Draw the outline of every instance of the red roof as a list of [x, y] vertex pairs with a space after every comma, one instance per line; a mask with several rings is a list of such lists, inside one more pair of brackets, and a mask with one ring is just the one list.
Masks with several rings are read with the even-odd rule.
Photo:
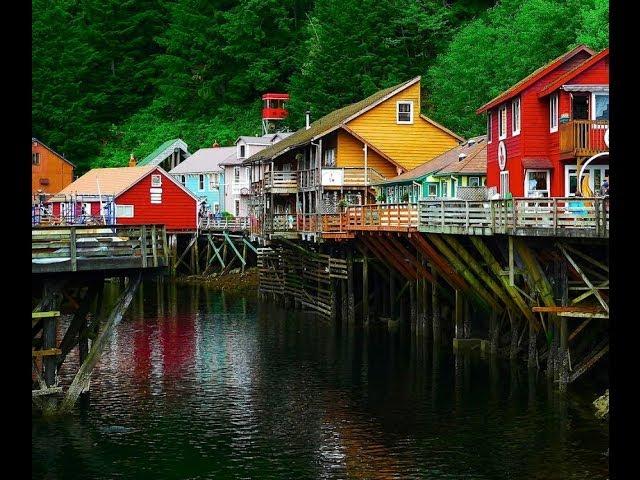
[[545, 157], [526, 157], [522, 159], [522, 164], [524, 168], [529, 169], [553, 169], [553, 164], [549, 158]]
[[609, 56], [609, 49], [607, 48], [597, 54], [584, 61], [573, 69], [560, 76], [559, 78], [545, 87], [538, 95], [541, 98], [550, 94], [558, 88], [572, 79], [602, 59]]
[[267, 93], [262, 96], [262, 100], [289, 100], [290, 97], [289, 94], [284, 93]]
[[570, 51], [563, 54], [535, 71], [475, 111], [478, 114], [482, 113], [515, 96], [537, 81], [540, 78], [550, 72], [576, 55], [581, 52], [585, 52], [592, 56], [596, 53], [585, 45], [579, 45]]

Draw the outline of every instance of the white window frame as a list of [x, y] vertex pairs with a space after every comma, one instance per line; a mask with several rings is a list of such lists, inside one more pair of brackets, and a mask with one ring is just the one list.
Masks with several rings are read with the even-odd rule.
[[[238, 158], [246, 158], [246, 145], [244, 144], [239, 144], [238, 147]], [[244, 152], [243, 150], [244, 148]]]
[[559, 121], [558, 117], [559, 105], [558, 107], [559, 98], [557, 93], [555, 93], [550, 96], [549, 103], [549, 117], [550, 133], [557, 132], [558, 130], [558, 125]]
[[[521, 100], [519, 96], [512, 101], [512, 136], [516, 136], [520, 134], [521, 126]], [[517, 122], [516, 119], [516, 110], [517, 112]]]
[[[510, 193], [510, 189], [509, 185], [510, 181], [509, 172], [508, 170], [504, 170], [500, 172], [500, 191], [499, 191], [501, 198], [505, 198], [505, 194]], [[507, 188], [502, 188], [505, 187]]]
[[[609, 91], [607, 90], [608, 91], [596, 92], [592, 92], [590, 102], [591, 102], [590, 115], [591, 120], [596, 121], [596, 96], [601, 95], [605, 95], [609, 96]], [[593, 125], [593, 128], [606, 128], [606, 126], [602, 125]]]
[[32, 165], [37, 166], [41, 165], [40, 164], [40, 153], [38, 152], [33, 152], [32, 155]]
[[237, 218], [238, 217], [240, 216], [240, 201], [239, 199], [235, 199], [234, 204], [234, 214]]
[[180, 182], [182, 186], [186, 186], [186, 175], [179, 175], [179, 182]]
[[233, 183], [235, 184], [239, 184], [241, 180], [240, 179], [240, 168], [241, 167], [238, 166], [234, 167], [234, 178]]
[[550, 198], [550, 183], [551, 169], [525, 169], [524, 174], [524, 189], [525, 197], [530, 197], [529, 182], [528, 176], [530, 172], [531, 173], [545, 172], [547, 174], [546, 179], [546, 190], [547, 196], [541, 198]]
[[446, 179], [442, 179], [439, 181], [440, 185], [440, 193], [442, 198], [448, 198], [449, 196], [449, 183]]
[[219, 178], [217, 173], [210, 173], [209, 176], [209, 190], [212, 191], [218, 188], [219, 184]]
[[[598, 165], [586, 165], [584, 172], [589, 174], [589, 186], [594, 193], [598, 189], [602, 186], [600, 184], [596, 189], [595, 180], [595, 170], [600, 170], [601, 174], [600, 175], [602, 181], [607, 175], [606, 171], [609, 170], [609, 165], [596, 164]], [[570, 175], [575, 176], [577, 182], [577, 169], [576, 165], [565, 165], [564, 186], [564, 191], [565, 197], [574, 197], [576, 193], [570, 193], [569, 189], [570, 183]]]
[[[134, 205], [124, 205], [116, 204], [115, 208], [116, 218], [134, 218], [135, 214], [134, 209]], [[124, 208], [129, 209], [130, 207], [130, 214], [124, 214], [122, 210], [122, 209], [126, 209]]]
[[160, 174], [152, 174], [151, 177], [151, 187], [161, 187], [162, 185], [162, 175]]
[[492, 143], [492, 112], [488, 112], [487, 115], [487, 144]]
[[327, 168], [332, 168], [336, 166], [335, 161], [335, 148], [327, 148], [326, 150], [325, 148], [323, 155], [324, 155], [323, 162], [324, 166], [329, 167]]
[[203, 174], [198, 174], [198, 191], [203, 192], [201, 191], [205, 191], [205, 175]]
[[[407, 100], [401, 100], [396, 102], [396, 124], [414, 124], [414, 102]], [[400, 105], [409, 105], [410, 109], [409, 114], [410, 118], [408, 121], [399, 119], [400, 109]], [[406, 111], [401, 113], [407, 113]]]
[[[478, 176], [473, 176], [468, 178], [468, 186], [473, 187], [477, 187], [481, 186], [480, 183], [480, 177]], [[477, 185], [472, 185], [472, 180], [476, 180], [477, 181]]]
[[[434, 183], [429, 183], [427, 186], [427, 196], [430, 197], [437, 197], [438, 185]], [[432, 195], [431, 190], [432, 186], [434, 188], [434, 192]]]
[[507, 104], [505, 103], [499, 107], [498, 112], [498, 139], [503, 140], [507, 138]]

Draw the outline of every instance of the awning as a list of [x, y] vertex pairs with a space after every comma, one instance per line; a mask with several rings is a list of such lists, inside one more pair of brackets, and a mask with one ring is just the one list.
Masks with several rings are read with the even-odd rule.
[[609, 93], [609, 85], [591, 85], [585, 84], [583, 85], [562, 85], [562, 89], [566, 91], [573, 92], [604, 92]]
[[522, 159], [522, 164], [525, 169], [552, 169], [553, 165], [549, 158], [543, 157], [530, 157]]

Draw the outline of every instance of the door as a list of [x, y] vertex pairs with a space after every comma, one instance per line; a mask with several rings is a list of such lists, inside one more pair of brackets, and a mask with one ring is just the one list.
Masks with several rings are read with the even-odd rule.
[[572, 96], [572, 120], [587, 120], [590, 118], [589, 111], [589, 94], [584, 94], [574, 93]]

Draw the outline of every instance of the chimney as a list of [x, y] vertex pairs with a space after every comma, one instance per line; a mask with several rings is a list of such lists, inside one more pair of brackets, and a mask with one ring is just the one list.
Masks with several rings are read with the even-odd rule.
[[310, 110], [307, 110], [305, 114], [306, 118], [306, 129], [308, 130], [310, 127], [310, 114], [311, 114]]
[[129, 160], [129, 167], [134, 167], [137, 165], [137, 161], [136, 157], [132, 153]]
[[220, 146], [218, 142], [216, 141], [218, 140], [214, 140], [214, 142], [212, 146], [212, 148], [219, 148]]

